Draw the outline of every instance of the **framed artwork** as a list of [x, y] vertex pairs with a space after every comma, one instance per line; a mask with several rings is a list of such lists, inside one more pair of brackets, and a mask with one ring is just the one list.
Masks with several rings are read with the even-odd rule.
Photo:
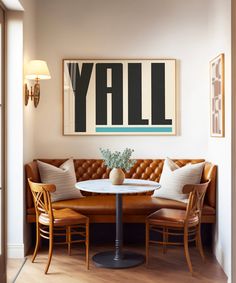
[[210, 61], [210, 118], [211, 136], [214, 137], [224, 137], [224, 54], [221, 54], [217, 56], [217, 57]]
[[63, 59], [63, 131], [64, 135], [139, 135], [143, 134], [148, 135], [176, 135], [176, 77], [175, 73], [176, 65], [176, 61], [172, 59], [140, 60], [103, 60]]

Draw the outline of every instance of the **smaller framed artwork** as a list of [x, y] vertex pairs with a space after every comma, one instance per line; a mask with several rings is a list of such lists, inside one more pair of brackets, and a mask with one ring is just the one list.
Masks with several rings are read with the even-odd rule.
[[224, 137], [224, 54], [221, 54], [217, 56], [217, 57], [210, 61], [210, 120], [211, 136], [214, 137]]

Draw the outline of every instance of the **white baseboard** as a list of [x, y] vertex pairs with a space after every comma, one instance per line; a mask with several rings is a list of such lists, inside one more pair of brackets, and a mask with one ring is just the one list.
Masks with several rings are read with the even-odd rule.
[[7, 249], [7, 257], [10, 258], [24, 258], [24, 244], [8, 244]]

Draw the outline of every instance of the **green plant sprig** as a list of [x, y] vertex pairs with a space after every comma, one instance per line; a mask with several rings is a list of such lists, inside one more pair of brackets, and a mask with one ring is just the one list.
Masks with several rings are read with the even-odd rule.
[[127, 148], [122, 152], [118, 151], [113, 152], [113, 153], [108, 149], [104, 149], [100, 148], [100, 151], [102, 155], [105, 165], [109, 168], [120, 168], [126, 171], [129, 171], [132, 167], [135, 164], [136, 160], [131, 160], [130, 158], [132, 154], [134, 151], [133, 149]]

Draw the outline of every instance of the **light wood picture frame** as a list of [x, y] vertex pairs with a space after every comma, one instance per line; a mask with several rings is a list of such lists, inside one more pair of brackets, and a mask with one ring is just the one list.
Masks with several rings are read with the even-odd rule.
[[210, 133], [212, 137], [224, 137], [225, 135], [225, 116], [224, 105], [225, 101], [224, 84], [224, 54], [219, 54], [219, 55], [210, 61]]
[[176, 59], [122, 59], [107, 59], [103, 60], [99, 59], [64, 59], [62, 64], [63, 72], [63, 135], [176, 135]]

